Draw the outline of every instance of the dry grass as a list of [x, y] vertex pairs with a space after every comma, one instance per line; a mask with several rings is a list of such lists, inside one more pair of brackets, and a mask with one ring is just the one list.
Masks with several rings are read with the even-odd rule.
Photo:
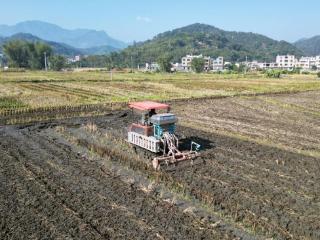
[[91, 122], [90, 122], [88, 123], [83, 127], [88, 131], [88, 132], [93, 133], [97, 132], [98, 129], [97, 125]]
[[[114, 73], [112, 82], [108, 72], [25, 72], [0, 72], [0, 98], [6, 97], [17, 101], [21, 103], [17, 108], [33, 108], [63, 106], [117, 102], [125, 102], [135, 100], [165, 100], [187, 98], [195, 98], [211, 96], [231, 96], [243, 94], [282, 92], [316, 90], [320, 90], [320, 82], [315, 75], [290, 75], [280, 79], [269, 79], [261, 74], [242, 75], [196, 74], [158, 74], [136, 73]], [[0, 107], [1, 112], [5, 107], [3, 103]], [[10, 108], [9, 104], [6, 108]]]

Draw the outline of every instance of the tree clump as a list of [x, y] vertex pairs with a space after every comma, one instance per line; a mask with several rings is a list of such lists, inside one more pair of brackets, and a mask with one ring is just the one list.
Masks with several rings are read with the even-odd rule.
[[61, 56], [53, 56], [53, 51], [51, 47], [47, 44], [40, 42], [31, 42], [19, 40], [15, 40], [8, 42], [3, 46], [4, 52], [8, 60], [9, 66], [16, 68], [23, 68], [36, 70], [40, 70], [46, 68], [49, 64], [49, 60], [52, 61], [51, 65], [53, 68], [53, 70], [61, 70], [65, 65], [65, 58]]
[[191, 63], [192, 70], [196, 72], [196, 73], [200, 73], [204, 71], [205, 61], [203, 58], [194, 58]]

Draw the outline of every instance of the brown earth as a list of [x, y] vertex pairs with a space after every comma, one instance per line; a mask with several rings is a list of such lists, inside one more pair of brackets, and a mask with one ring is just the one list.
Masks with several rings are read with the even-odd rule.
[[[181, 120], [178, 129], [184, 148], [188, 149], [191, 139], [202, 145], [201, 157], [194, 166], [186, 163], [170, 171], [155, 172], [148, 164], [154, 155], [128, 145], [124, 140], [126, 126], [136, 118], [128, 111], [116, 111], [100, 117], [86, 117], [16, 126], [0, 126], [0, 214], [0, 239], [64, 239], [68, 238], [85, 239], [261, 239], [269, 238], [280, 239], [320, 239], [320, 233], [320, 99], [320, 91], [298, 94], [201, 100], [173, 103], [173, 110]], [[142, 182], [163, 187], [147, 191], [140, 186]], [[167, 202], [163, 189], [176, 197]]]

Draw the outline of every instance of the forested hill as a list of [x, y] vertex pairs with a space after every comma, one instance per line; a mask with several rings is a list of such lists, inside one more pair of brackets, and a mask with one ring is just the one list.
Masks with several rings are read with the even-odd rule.
[[308, 39], [304, 39], [300, 40], [295, 43], [295, 46], [305, 53], [305, 54], [309, 56], [313, 56], [320, 55], [320, 36], [316, 36]]
[[151, 40], [143, 42], [137, 43], [123, 50], [117, 57], [117, 61], [130, 65], [131, 57], [136, 64], [142, 64], [146, 62], [154, 61], [160, 56], [166, 54], [172, 56], [173, 60], [177, 62], [187, 54], [201, 54], [214, 57], [220, 56], [224, 56], [226, 60], [233, 61], [238, 61], [245, 60], [246, 56], [250, 59], [266, 61], [273, 61], [277, 54], [293, 54], [299, 56], [303, 54], [301, 50], [289, 43], [284, 41], [277, 41], [262, 35], [253, 33], [237, 32], [225, 31], [209, 25], [201, 24], [197, 23], [192, 25], [166, 32], [158, 35]]

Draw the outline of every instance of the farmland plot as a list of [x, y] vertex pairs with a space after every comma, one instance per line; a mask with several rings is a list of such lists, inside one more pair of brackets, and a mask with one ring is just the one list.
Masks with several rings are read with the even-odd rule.
[[173, 109], [180, 119], [178, 131], [186, 147], [191, 139], [202, 144], [202, 155], [195, 165], [185, 164], [172, 171], [155, 172], [148, 164], [153, 155], [125, 143], [125, 127], [136, 118], [127, 111], [116, 111], [100, 117], [87, 117], [21, 126], [4, 127], [0, 128], [1, 185], [0, 209], [1, 213], [0, 238], [44, 238], [119, 239], [133, 238], [138, 239], [261, 239], [269, 238], [280, 239], [320, 239], [320, 166], [319, 91], [296, 94], [186, 101], [173, 103]]

